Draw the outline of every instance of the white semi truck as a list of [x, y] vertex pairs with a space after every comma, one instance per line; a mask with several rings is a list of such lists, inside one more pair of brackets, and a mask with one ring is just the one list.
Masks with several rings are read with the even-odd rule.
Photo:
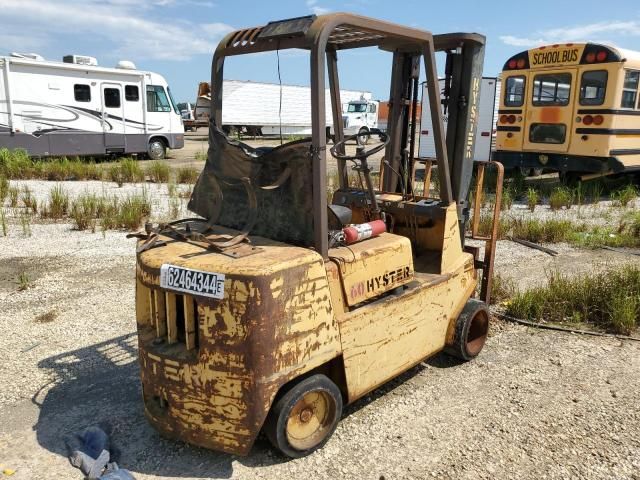
[[[223, 87], [223, 108], [222, 117], [223, 127], [227, 132], [234, 131], [254, 135], [311, 135], [310, 88], [305, 86], [284, 85], [236, 80], [225, 80]], [[378, 111], [378, 102], [372, 99], [372, 93], [364, 91], [340, 90], [343, 107], [343, 120], [345, 124], [345, 133], [349, 134], [377, 127]], [[198, 94], [194, 114], [196, 127], [206, 125], [209, 117], [210, 103], [210, 85], [206, 82], [200, 82], [198, 89]], [[330, 105], [329, 89], [325, 95], [327, 110]], [[332, 127], [333, 123], [329, 114], [327, 126]]]
[[23, 148], [32, 156], [132, 154], [145, 154], [154, 159], [164, 158], [167, 148], [176, 149], [184, 146], [184, 132], [182, 120], [165, 79], [157, 73], [137, 70], [132, 62], [120, 61], [115, 68], [100, 67], [94, 57], [74, 55], [65, 56], [62, 62], [47, 61], [37, 54], [14, 54], [0, 58], [0, 148]]

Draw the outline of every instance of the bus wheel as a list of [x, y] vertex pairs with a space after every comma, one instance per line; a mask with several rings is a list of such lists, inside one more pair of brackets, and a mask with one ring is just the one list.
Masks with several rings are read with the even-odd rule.
[[307, 378], [292, 386], [274, 403], [265, 423], [264, 431], [272, 444], [285, 455], [292, 458], [297, 458], [305, 456], [322, 447], [334, 432], [342, 413], [342, 397], [339, 389], [326, 375], [317, 374]]
[[160, 160], [165, 158], [166, 154], [166, 148], [164, 143], [161, 139], [155, 138], [150, 140], [147, 153], [149, 158], [153, 160]]
[[363, 146], [367, 144], [370, 138], [370, 135], [369, 130], [367, 127], [363, 127], [358, 131], [359, 136], [357, 138], [357, 144]]
[[469, 299], [456, 321], [453, 345], [445, 347], [445, 352], [464, 361], [468, 361], [476, 357], [482, 349], [485, 343], [488, 334], [489, 324], [489, 313], [487, 305], [483, 302], [475, 299]]

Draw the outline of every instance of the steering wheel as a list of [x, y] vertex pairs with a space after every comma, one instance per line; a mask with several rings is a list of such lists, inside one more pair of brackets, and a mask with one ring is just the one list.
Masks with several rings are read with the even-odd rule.
[[[334, 158], [342, 160], [354, 160], [366, 158], [380, 151], [388, 145], [390, 139], [388, 135], [380, 130], [376, 129], [370, 129], [370, 130], [357, 133], [344, 138], [342, 141], [334, 144], [330, 151], [331, 154]], [[368, 136], [374, 134], [378, 135], [381, 142], [380, 144], [368, 150], [364, 150], [364, 148], [357, 148], [355, 155], [348, 155], [338, 152], [337, 148], [345, 145], [347, 141], [356, 140], [362, 136]]]

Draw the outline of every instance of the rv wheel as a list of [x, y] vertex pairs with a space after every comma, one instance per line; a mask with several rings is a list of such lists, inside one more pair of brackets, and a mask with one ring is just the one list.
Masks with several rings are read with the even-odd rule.
[[285, 455], [292, 458], [297, 458], [305, 456], [322, 447], [328, 440], [334, 432], [342, 413], [342, 398], [340, 390], [329, 378], [321, 374], [317, 374], [303, 380], [289, 388], [284, 395], [280, 396], [273, 405], [265, 423], [264, 431], [272, 444]]
[[360, 145], [366, 145], [370, 138], [369, 128], [363, 127], [358, 131], [357, 143]]
[[166, 149], [165, 145], [163, 141], [159, 139], [153, 139], [149, 142], [148, 151], [148, 157], [153, 160], [157, 160], [164, 159], [166, 154]]
[[475, 299], [469, 299], [456, 321], [453, 344], [446, 347], [445, 352], [464, 361], [468, 361], [476, 357], [482, 349], [485, 343], [488, 334], [489, 324], [489, 312], [486, 303]]

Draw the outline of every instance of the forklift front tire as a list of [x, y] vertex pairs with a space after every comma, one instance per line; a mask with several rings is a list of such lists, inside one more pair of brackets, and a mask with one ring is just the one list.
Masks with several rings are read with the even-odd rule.
[[332, 435], [341, 417], [343, 404], [340, 390], [327, 376], [320, 374], [315, 374], [295, 384], [276, 400], [270, 411], [265, 423], [264, 431], [272, 444], [285, 455], [292, 458], [298, 458], [306, 456], [323, 446]]
[[475, 299], [469, 299], [456, 321], [453, 344], [446, 347], [444, 352], [464, 361], [468, 361], [476, 357], [482, 349], [485, 343], [488, 334], [490, 314], [486, 303]]

